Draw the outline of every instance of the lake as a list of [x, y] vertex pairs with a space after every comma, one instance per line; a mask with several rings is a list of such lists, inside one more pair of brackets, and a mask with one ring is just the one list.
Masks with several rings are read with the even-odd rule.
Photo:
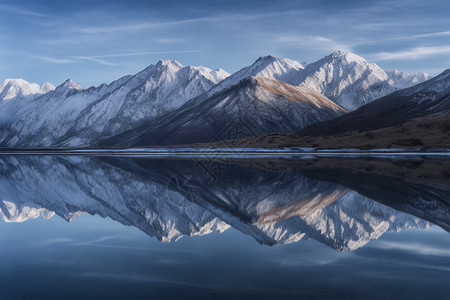
[[367, 157], [314, 157], [227, 158], [209, 157], [179, 158], [70, 155], [2, 155], [0, 159], [0, 281], [0, 299], [298, 299], [447, 299], [450, 291], [450, 159], [416, 156], [375, 158]]

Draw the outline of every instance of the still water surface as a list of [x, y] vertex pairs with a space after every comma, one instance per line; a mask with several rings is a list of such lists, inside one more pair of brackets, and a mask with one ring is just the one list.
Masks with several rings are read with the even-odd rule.
[[250, 298], [267, 299], [446, 299], [450, 293], [450, 176], [449, 160], [427, 158], [363, 159], [352, 158], [223, 160], [198, 159], [189, 160], [106, 157], [24, 156], [0, 157], [0, 284], [0, 299], [246, 299]]

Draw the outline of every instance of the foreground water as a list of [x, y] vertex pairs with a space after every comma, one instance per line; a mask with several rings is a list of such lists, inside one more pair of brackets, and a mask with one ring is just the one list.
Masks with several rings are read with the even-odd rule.
[[384, 159], [366, 158], [252, 159], [171, 159], [71, 156], [2, 156], [0, 160], [0, 216], [5, 222], [0, 223], [0, 299], [208, 299], [267, 298], [347, 299], [446, 299], [450, 293], [450, 171], [450, 160], [418, 157]]

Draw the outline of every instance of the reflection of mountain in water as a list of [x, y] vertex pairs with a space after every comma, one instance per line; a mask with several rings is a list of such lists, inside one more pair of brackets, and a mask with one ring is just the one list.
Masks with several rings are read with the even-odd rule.
[[[440, 201], [441, 194], [436, 194], [436, 201], [430, 198], [423, 200], [421, 188], [431, 195], [435, 192], [434, 187], [416, 187], [415, 193], [419, 198], [402, 199], [404, 188], [390, 196], [388, 191], [377, 191], [387, 199], [384, 205], [361, 195], [376, 195], [377, 185], [373, 184], [371, 194], [359, 189], [353, 179], [350, 186], [345, 184], [345, 176], [334, 178], [330, 177], [330, 171], [302, 161], [297, 168], [295, 163], [288, 168], [266, 161], [259, 168], [236, 164], [201, 161], [158, 160], [129, 158], [57, 157], [0, 157], [0, 217], [7, 221], [18, 222], [41, 216], [48, 218], [55, 213], [70, 222], [84, 212], [111, 218], [125, 225], [135, 226], [149, 235], [164, 241], [173, 241], [184, 235], [202, 235], [217, 231], [224, 231], [230, 226], [250, 235], [263, 244], [291, 243], [304, 238], [316, 239], [338, 250], [353, 250], [386, 232], [398, 231], [410, 228], [426, 228], [429, 223], [407, 213], [412, 213], [448, 229], [448, 202]], [[423, 204], [428, 200], [430, 208]], [[399, 212], [391, 207], [407, 212]]]

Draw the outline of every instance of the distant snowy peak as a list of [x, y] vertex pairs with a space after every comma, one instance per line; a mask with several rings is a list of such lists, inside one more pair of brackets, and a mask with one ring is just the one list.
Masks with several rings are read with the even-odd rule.
[[53, 85], [47, 82], [46, 82], [41, 85], [34, 83], [30, 83], [22, 79], [6, 79], [0, 86], [0, 100], [25, 99], [32, 99], [37, 97], [50, 91], [56, 89]]
[[353, 110], [376, 99], [380, 98], [402, 88], [408, 87], [428, 79], [429, 76], [425, 73], [417, 74], [410, 74], [397, 71], [390, 71], [386, 72], [374, 63], [369, 63], [363, 58], [355, 54], [345, 51], [337, 51], [313, 63], [307, 65], [302, 72], [299, 72], [295, 83], [304, 85], [316, 91], [321, 93], [341, 106], [349, 110]]
[[403, 72], [396, 70], [387, 70], [385, 71], [389, 77], [390, 83], [394, 85], [395, 85], [401, 89], [409, 87], [412, 85], [418, 84], [431, 78], [427, 73], [409, 73]]
[[45, 83], [41, 84], [40, 89], [43, 93], [46, 93], [51, 91], [55, 89], [55, 85], [54, 87], [51, 83], [47, 82], [43, 82]]

